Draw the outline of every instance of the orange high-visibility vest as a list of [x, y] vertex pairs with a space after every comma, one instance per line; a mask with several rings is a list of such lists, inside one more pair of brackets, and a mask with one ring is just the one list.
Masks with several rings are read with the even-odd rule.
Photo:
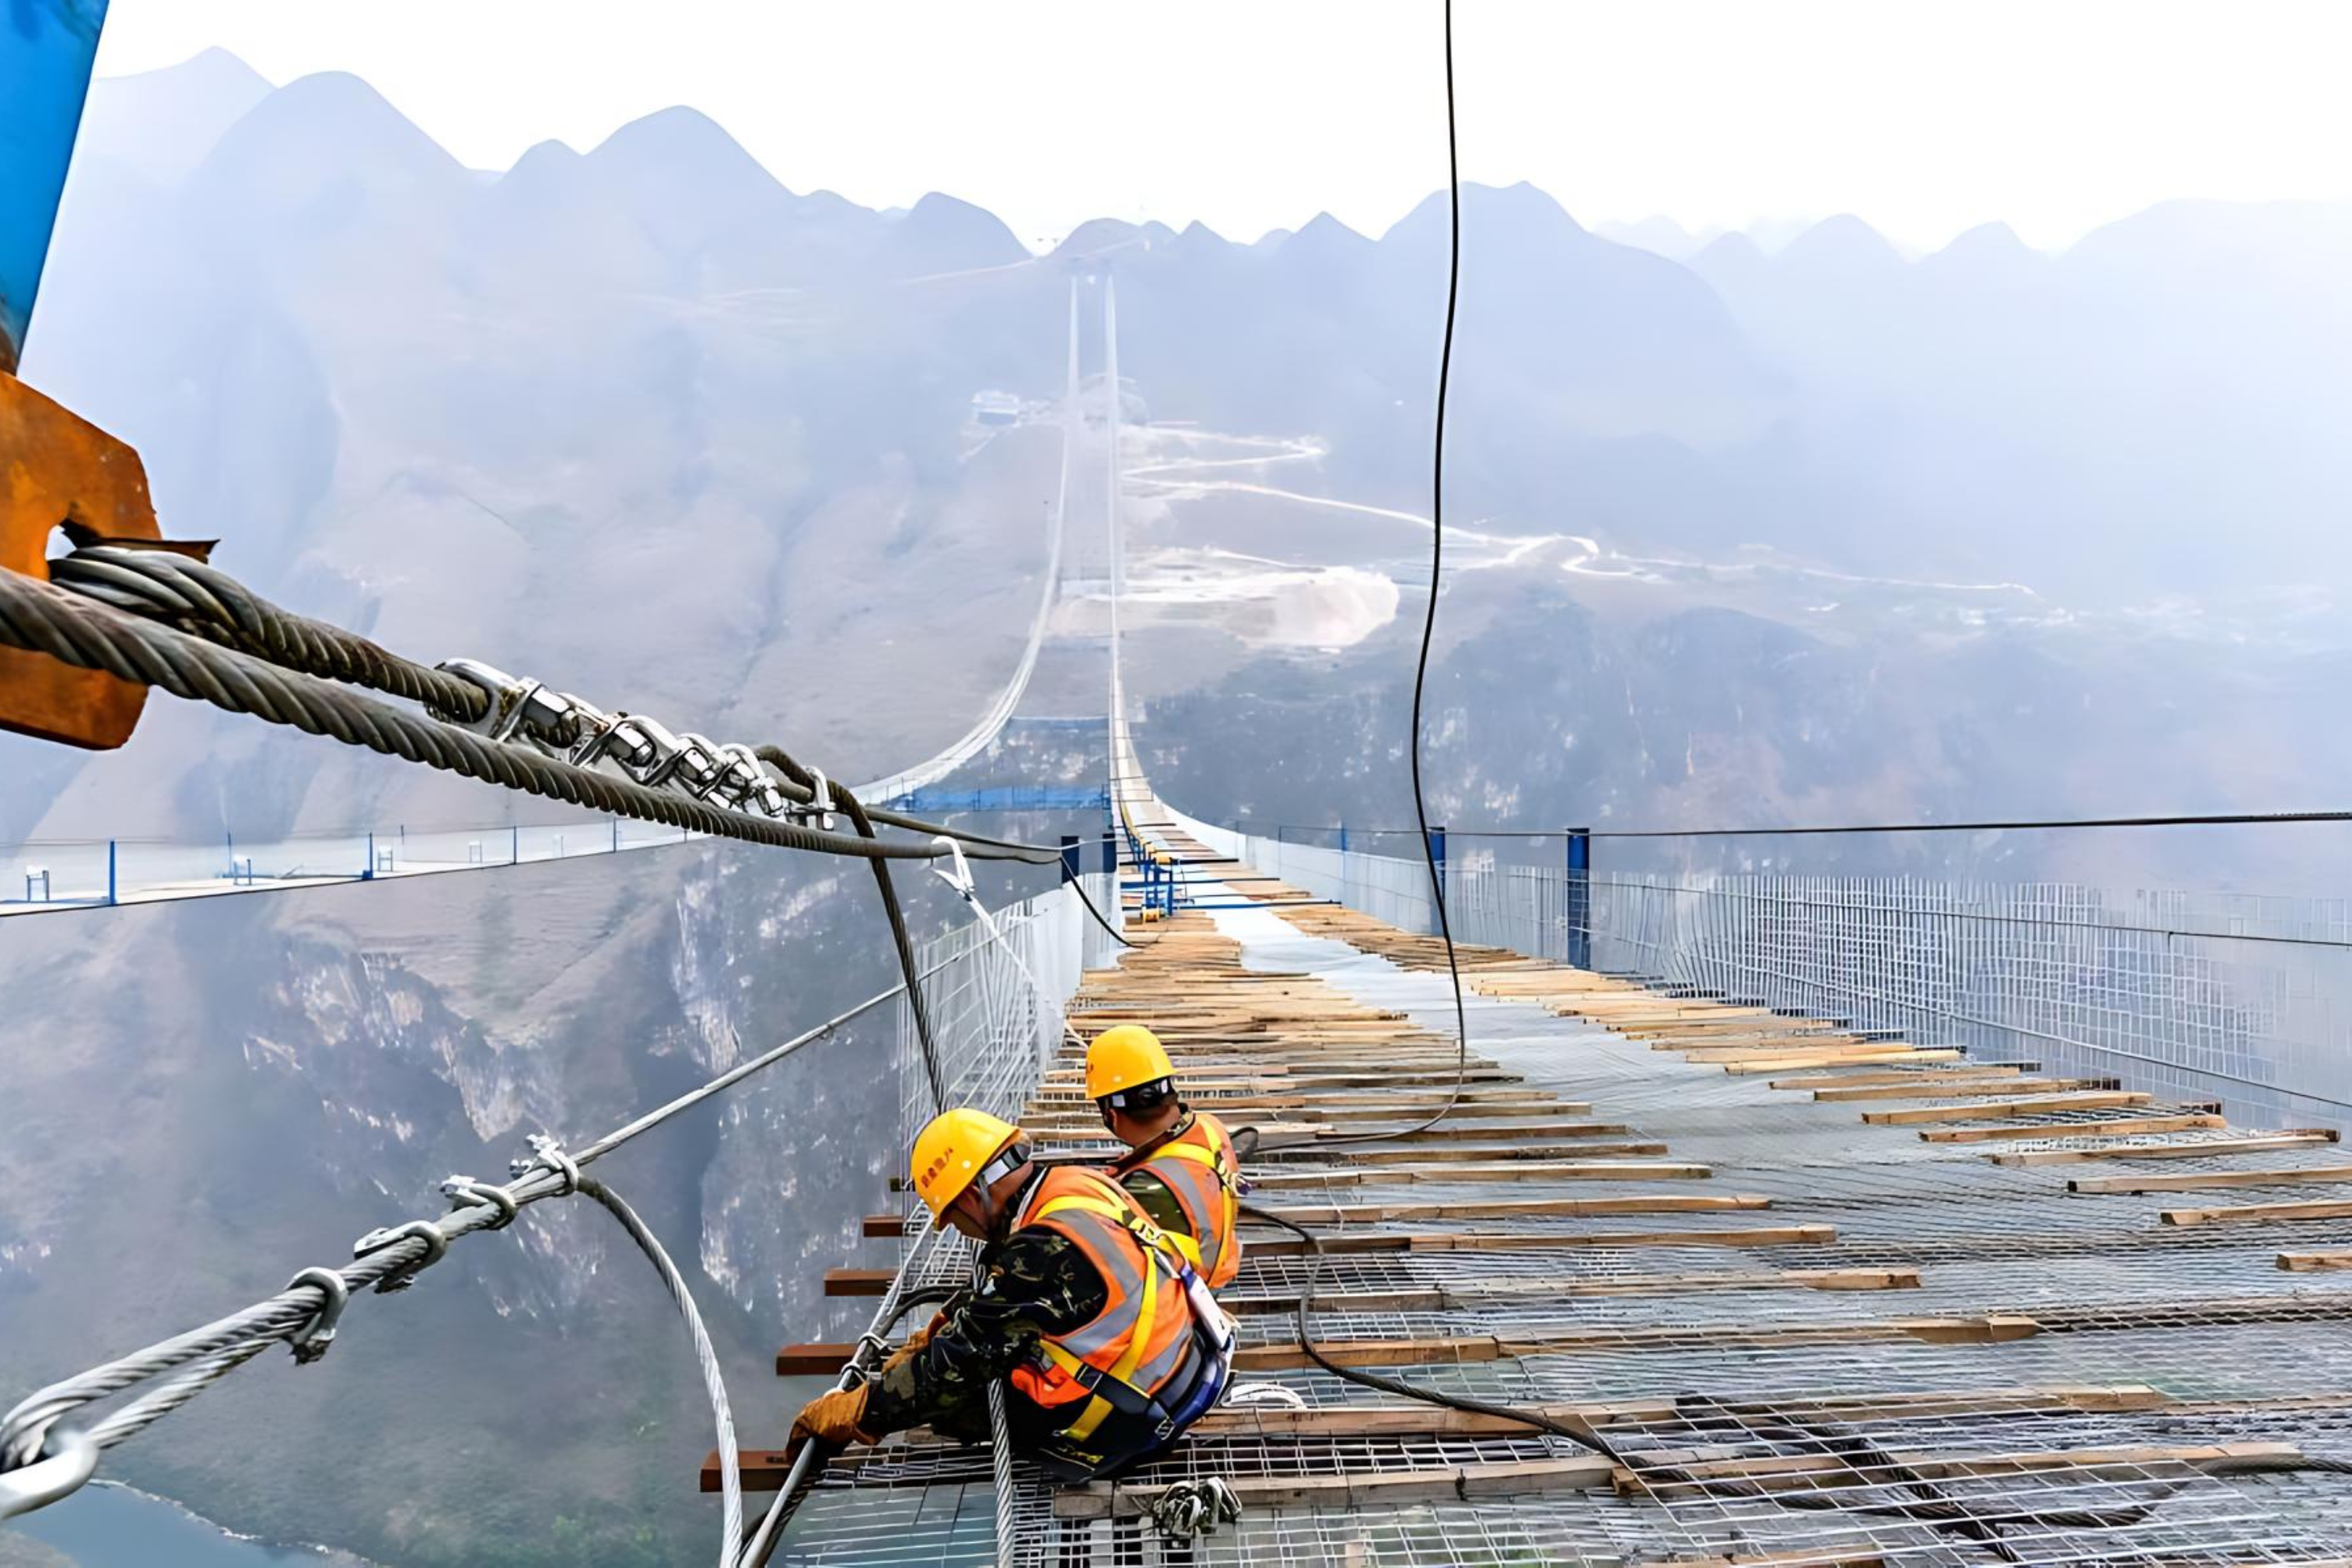
[[1051, 1168], [1037, 1181], [1014, 1226], [1045, 1226], [1077, 1245], [1104, 1281], [1108, 1301], [1097, 1317], [1073, 1331], [1041, 1341], [1034, 1360], [1015, 1367], [1009, 1377], [1014, 1388], [1040, 1405], [1051, 1407], [1090, 1401], [1063, 1432], [1076, 1441], [1086, 1441], [1112, 1412], [1112, 1402], [1095, 1391], [1107, 1377], [1153, 1398], [1188, 1366], [1194, 1345], [1192, 1310], [1179, 1275], [1181, 1260], [1166, 1237], [1117, 1184], [1099, 1173], [1067, 1166]]
[[1237, 1234], [1240, 1173], [1238, 1153], [1222, 1121], [1207, 1112], [1191, 1111], [1177, 1131], [1158, 1146], [1125, 1157], [1112, 1168], [1117, 1176], [1142, 1170], [1168, 1185], [1189, 1222], [1191, 1236], [1171, 1233], [1171, 1239], [1212, 1289], [1222, 1289], [1237, 1275], [1243, 1248]]

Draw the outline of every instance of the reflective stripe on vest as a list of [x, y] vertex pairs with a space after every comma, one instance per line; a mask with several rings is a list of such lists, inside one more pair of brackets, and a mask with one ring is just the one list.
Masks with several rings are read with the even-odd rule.
[[1132, 1165], [1122, 1161], [1119, 1171], [1147, 1171], [1169, 1187], [1192, 1226], [1192, 1236], [1173, 1235], [1171, 1239], [1212, 1289], [1222, 1289], [1237, 1275], [1242, 1249], [1237, 1237], [1239, 1161], [1229, 1134], [1214, 1116], [1196, 1110], [1182, 1130]]
[[1040, 1341], [1037, 1363], [1016, 1367], [1010, 1376], [1014, 1387], [1035, 1403], [1050, 1407], [1088, 1399], [1088, 1405], [1064, 1432], [1082, 1442], [1112, 1413], [1113, 1403], [1095, 1390], [1108, 1378], [1134, 1391], [1138, 1402], [1148, 1402], [1174, 1379], [1192, 1349], [1192, 1310], [1177, 1277], [1178, 1266], [1167, 1238], [1120, 1188], [1099, 1173], [1061, 1166], [1041, 1176], [1015, 1228], [1042, 1225], [1072, 1240], [1093, 1265], [1106, 1287], [1106, 1306], [1092, 1321], [1067, 1333]]

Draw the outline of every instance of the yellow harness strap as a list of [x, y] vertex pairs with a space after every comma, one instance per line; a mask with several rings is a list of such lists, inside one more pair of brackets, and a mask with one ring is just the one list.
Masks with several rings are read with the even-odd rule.
[[[1139, 1310], [1121, 1356], [1103, 1375], [1127, 1384], [1142, 1360], [1150, 1327], [1154, 1324], [1160, 1271], [1157, 1255], [1171, 1239], [1154, 1226], [1105, 1199], [1066, 1194], [1045, 1203], [1032, 1218], [1039, 1222], [1065, 1210], [1078, 1210], [1108, 1219], [1136, 1237], [1144, 1252], [1143, 1280]], [[1087, 1441], [1115, 1408], [1103, 1395], [1094, 1394], [1077, 1418], [1065, 1429], [1065, 1435], [1077, 1443]], [[1067, 1375], [1076, 1377], [1087, 1363], [1050, 1340], [1039, 1341], [1050, 1363]]]

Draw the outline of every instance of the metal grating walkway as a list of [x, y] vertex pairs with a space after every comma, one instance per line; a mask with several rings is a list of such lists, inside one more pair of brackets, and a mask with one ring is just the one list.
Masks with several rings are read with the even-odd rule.
[[[1159, 1030], [1199, 1101], [1293, 1142], [1253, 1165], [1255, 1196], [1328, 1237], [1315, 1335], [1336, 1358], [1570, 1417], [1605, 1435], [1622, 1464], [1527, 1427], [1368, 1392], [1310, 1367], [1295, 1337], [1300, 1247], [1282, 1232], [1257, 1233], [1225, 1300], [1244, 1323], [1239, 1377], [1292, 1387], [1303, 1409], [1214, 1412], [1177, 1451], [1121, 1483], [1061, 1489], [918, 1433], [828, 1470], [782, 1562], [987, 1563], [1003, 1538], [1019, 1564], [1752, 1563], [1843, 1564], [2352, 1563], [2352, 1162], [2326, 1131], [2244, 1128], [2115, 1081], [2063, 1077], [1700, 996], [1679, 996], [1493, 949], [1465, 949], [1472, 1052], [1461, 1108], [1433, 1130], [1402, 1132], [1444, 1101], [1456, 1068], [1441, 946], [1249, 873], [1162, 824], [1144, 825], [1213, 910], [1134, 928], [1140, 950], [1086, 977], [1069, 1012], [1084, 1034], [1129, 1017]], [[1249, 1507], [1243, 1523], [1190, 1545], [1160, 1543], [1139, 1514], [1168, 1481], [1211, 1473], [1232, 1481]], [[1078, 1092], [1076, 1047], [1046, 1069], [1024, 1118], [1048, 1146], [1109, 1152]], [[1325, 1150], [1323, 1139], [1386, 1128], [1399, 1136]]]

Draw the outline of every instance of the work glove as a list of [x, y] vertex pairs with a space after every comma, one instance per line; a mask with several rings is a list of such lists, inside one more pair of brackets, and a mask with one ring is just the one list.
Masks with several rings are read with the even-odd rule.
[[803, 1443], [813, 1439], [836, 1447], [855, 1444], [874, 1445], [878, 1439], [861, 1429], [859, 1424], [865, 1415], [867, 1398], [867, 1385], [862, 1382], [848, 1389], [832, 1391], [819, 1395], [804, 1405], [793, 1425], [787, 1450], [795, 1454]]

